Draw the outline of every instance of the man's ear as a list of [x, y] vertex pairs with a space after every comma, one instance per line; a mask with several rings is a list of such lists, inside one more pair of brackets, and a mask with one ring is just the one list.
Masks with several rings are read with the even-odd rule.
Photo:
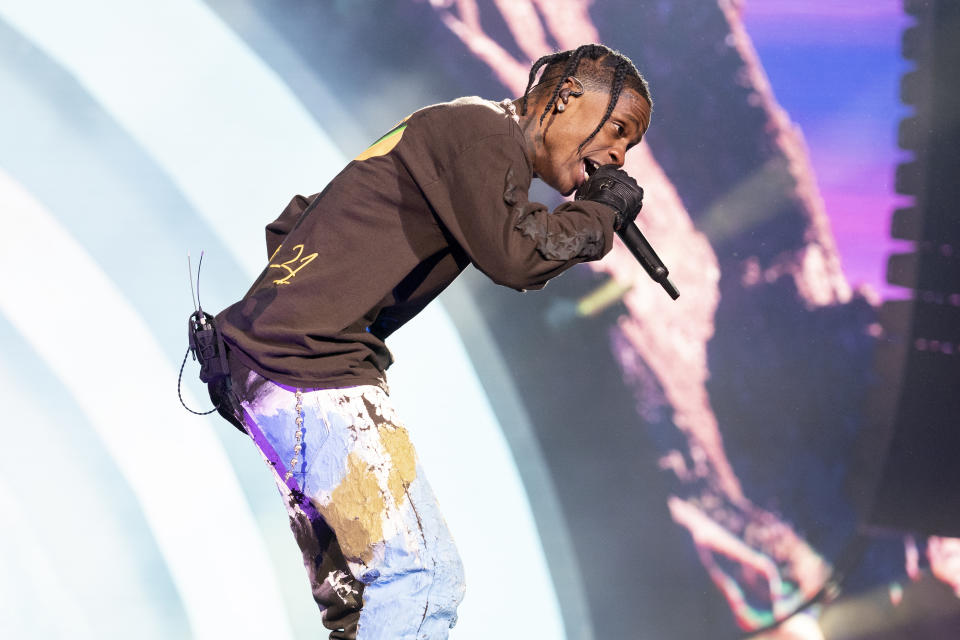
[[571, 96], [576, 97], [583, 95], [584, 89], [582, 82], [574, 76], [568, 76], [564, 81], [558, 96], [556, 107], [557, 111], [563, 112]]

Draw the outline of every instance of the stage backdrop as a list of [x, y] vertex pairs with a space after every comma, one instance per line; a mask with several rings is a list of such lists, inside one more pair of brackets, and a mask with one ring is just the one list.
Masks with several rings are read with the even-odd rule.
[[[389, 342], [398, 363], [388, 372], [393, 397], [407, 423], [464, 557], [469, 588], [453, 638], [731, 638], [769, 623], [816, 593], [845, 553], [856, 525], [855, 505], [872, 491], [857, 455], [874, 435], [863, 405], [871, 386], [879, 301], [905, 295], [883, 281], [892, 208], [897, 122], [908, 113], [898, 103], [899, 33], [908, 23], [897, 2], [682, 0], [363, 0], [169, 0], [165, 3], [0, 1], [0, 383], [3, 412], [0, 459], [0, 638], [304, 638], [324, 635], [272, 476], [246, 438], [216, 417], [194, 417], [181, 408], [174, 389], [186, 345], [185, 321], [193, 306], [186, 262], [204, 260], [198, 293], [203, 309], [215, 312], [239, 298], [266, 263], [263, 229], [296, 193], [316, 193], [354, 156], [401, 118], [425, 105], [471, 94], [496, 99], [521, 95], [531, 61], [554, 50], [600, 41], [629, 54], [650, 82], [655, 104], [652, 127], [625, 167], [647, 190], [639, 223], [669, 268], [682, 296], [673, 303], [619, 244], [604, 261], [576, 267], [540, 292], [522, 294], [496, 286], [472, 269]], [[947, 616], [956, 614], [955, 540], [892, 537], [872, 539], [844, 594], [883, 620], [898, 618], [918, 592]], [[827, 608], [791, 622], [796, 638], [875, 637], [862, 616], [837, 621]], [[188, 361], [184, 398], [195, 409], [210, 406]], [[533, 196], [553, 206], [563, 200], [540, 183]]]

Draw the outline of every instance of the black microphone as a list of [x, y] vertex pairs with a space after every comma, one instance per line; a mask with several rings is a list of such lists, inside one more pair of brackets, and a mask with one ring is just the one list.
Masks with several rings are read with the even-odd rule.
[[621, 229], [617, 233], [625, 245], [644, 268], [653, 280], [661, 285], [674, 301], [679, 297], [679, 291], [669, 279], [669, 272], [652, 247], [634, 222], [630, 222]]
[[590, 177], [578, 187], [575, 199], [596, 201], [610, 206], [618, 213], [618, 217], [629, 213], [629, 222], [622, 224], [617, 233], [626, 246], [655, 282], [659, 283], [674, 301], [679, 297], [679, 291], [668, 278], [668, 270], [633, 221], [642, 206], [643, 190], [634, 180], [614, 163], [595, 168]]

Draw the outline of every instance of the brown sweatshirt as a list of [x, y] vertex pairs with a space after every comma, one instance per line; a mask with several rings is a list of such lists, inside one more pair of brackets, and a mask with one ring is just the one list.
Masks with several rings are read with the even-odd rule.
[[216, 316], [233, 354], [243, 365], [278, 383], [301, 388], [333, 388], [367, 384], [385, 385], [384, 372], [393, 359], [383, 340], [432, 301], [471, 262], [495, 282], [520, 290], [538, 288], [574, 264], [603, 257], [612, 247], [614, 211], [606, 205], [587, 201], [567, 202], [550, 213], [544, 205], [526, 199], [532, 176], [520, 126], [503, 105], [473, 97], [427, 107], [411, 115], [343, 169], [320, 194], [307, 198], [298, 195], [266, 230], [269, 264], [244, 297]]

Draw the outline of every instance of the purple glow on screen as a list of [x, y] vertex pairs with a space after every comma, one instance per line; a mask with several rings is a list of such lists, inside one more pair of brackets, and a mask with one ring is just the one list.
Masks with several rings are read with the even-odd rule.
[[902, 250], [904, 243], [889, 238], [891, 212], [907, 200], [894, 192], [893, 178], [896, 164], [907, 155], [895, 145], [898, 121], [909, 113], [898, 97], [899, 76], [910, 66], [900, 55], [900, 34], [910, 21], [902, 12], [900, 0], [834, 3], [793, 0], [770, 0], [746, 3], [742, 16], [778, 99], [803, 132], [847, 276], [852, 286], [867, 284], [884, 298], [905, 297], [905, 290], [886, 284], [885, 274], [887, 255]]

